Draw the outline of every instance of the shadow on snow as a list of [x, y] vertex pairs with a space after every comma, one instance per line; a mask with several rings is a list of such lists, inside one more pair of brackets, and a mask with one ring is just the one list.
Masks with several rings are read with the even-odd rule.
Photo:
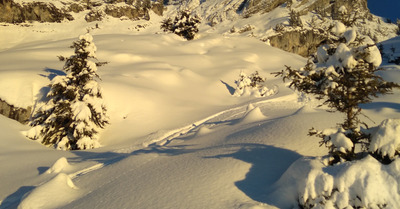
[[364, 104], [360, 104], [360, 106], [362, 109], [369, 110], [373, 110], [378, 111], [383, 109], [384, 108], [389, 108], [395, 110], [396, 112], [400, 112], [400, 105], [399, 103], [387, 102], [372, 102], [370, 103]]
[[29, 193], [31, 191], [36, 187], [34, 186], [22, 186], [16, 191], [10, 195], [5, 198], [1, 203], [0, 205], [0, 209], [16, 209], [22, 200], [25, 194]]
[[295, 152], [288, 150], [271, 146], [260, 144], [238, 144], [241, 148], [237, 151], [231, 154], [213, 156], [212, 158], [234, 158], [251, 164], [251, 167], [244, 179], [235, 183], [236, 186], [249, 197], [254, 200], [272, 205], [272, 202], [267, 202], [267, 197], [271, 187], [282, 175], [289, 167], [294, 162], [302, 156]]

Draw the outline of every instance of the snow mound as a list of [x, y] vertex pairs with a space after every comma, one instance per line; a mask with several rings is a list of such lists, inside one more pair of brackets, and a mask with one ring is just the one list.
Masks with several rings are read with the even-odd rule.
[[70, 166], [66, 158], [64, 157], [62, 157], [58, 159], [46, 172], [47, 173], [59, 173], [68, 169]]
[[246, 112], [250, 112], [251, 110], [255, 109], [255, 107], [251, 102], [246, 108]]
[[196, 136], [199, 136], [208, 134], [212, 132], [212, 130], [207, 127], [203, 126], [201, 126], [196, 133]]
[[309, 159], [303, 158], [293, 163], [277, 182], [275, 190], [268, 198], [277, 201], [277, 206], [281, 208], [286, 208], [295, 207], [294, 202], [298, 202], [306, 208], [380, 208], [385, 205], [387, 208], [400, 208], [400, 197], [398, 181], [400, 177], [399, 173], [400, 160], [396, 159], [391, 165], [383, 165], [370, 155], [360, 161], [348, 162], [338, 165], [325, 167], [320, 158], [314, 159]]
[[378, 126], [374, 134], [372, 135], [369, 150], [371, 152], [377, 152], [383, 156], [387, 156], [391, 159], [393, 159], [396, 153], [399, 153], [400, 147], [400, 119], [386, 119]]
[[74, 184], [67, 174], [63, 173], [62, 172], [49, 181], [37, 187], [26, 196], [18, 206], [19, 209], [28, 209], [39, 208], [43, 209], [52, 208], [56, 208], [66, 204], [79, 196], [78, 188]]
[[247, 112], [244, 116], [242, 120], [243, 123], [250, 123], [259, 121], [263, 120], [267, 118], [261, 111], [259, 107], [256, 107]]

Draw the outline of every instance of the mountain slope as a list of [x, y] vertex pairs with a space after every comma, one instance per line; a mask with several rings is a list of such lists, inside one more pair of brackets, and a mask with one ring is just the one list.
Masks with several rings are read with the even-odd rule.
[[[94, 36], [99, 61], [109, 61], [107, 65], [99, 68], [104, 95], [109, 111], [111, 123], [101, 134], [100, 143], [104, 146], [99, 149], [67, 152], [52, 149], [25, 138], [21, 133], [30, 128], [0, 115], [0, 162], [1, 166], [0, 208], [142, 208], [298, 208], [299, 188], [305, 188], [300, 177], [316, 171], [310, 167], [327, 171], [332, 175], [351, 165], [344, 164], [331, 168], [324, 168], [320, 157], [327, 154], [327, 148], [318, 146], [318, 139], [306, 136], [309, 128], [314, 127], [319, 130], [333, 127], [343, 119], [341, 114], [325, 112], [325, 107], [317, 107], [320, 103], [313, 98], [294, 91], [279, 79], [269, 73], [281, 70], [286, 65], [296, 68], [304, 65], [307, 59], [270, 46], [258, 39], [274, 32], [270, 28], [288, 20], [288, 7], [278, 7], [270, 12], [232, 20], [225, 19], [213, 28], [204, 21], [197, 39], [189, 42], [174, 34], [160, 33], [159, 24], [163, 17], [151, 13], [150, 21], [144, 20], [135, 21], [108, 17], [101, 21], [86, 23], [83, 13], [74, 14], [75, 20], [58, 23], [27, 23], [20, 25], [7, 24], [0, 26], [0, 48], [0, 97], [13, 104], [24, 107], [37, 105], [37, 101], [46, 91], [46, 87], [52, 78], [60, 73], [63, 63], [58, 61], [57, 55], [68, 56], [73, 53], [68, 47], [78, 36], [89, 30]], [[382, 119], [399, 117], [399, 90], [393, 94], [380, 97], [369, 104], [363, 105], [369, 126], [376, 126]], [[274, 92], [266, 97], [255, 97], [250, 93], [240, 97], [233, 96], [241, 71], [248, 74], [258, 71], [266, 80], [265, 86]], [[387, 63], [387, 58], [384, 67], [388, 69], [380, 74], [387, 80], [396, 81], [400, 79], [399, 66]], [[382, 43], [388, 57], [398, 55], [391, 53], [391, 46], [398, 48], [399, 39], [395, 38]], [[230, 33], [233, 25], [239, 30], [247, 25], [256, 26], [250, 31], [239, 33]], [[214, 11], [223, 8], [215, 2], [208, 1], [209, 7], [203, 11]], [[172, 14], [178, 6], [170, 4], [164, 16]], [[390, 169], [382, 166], [378, 171]]]

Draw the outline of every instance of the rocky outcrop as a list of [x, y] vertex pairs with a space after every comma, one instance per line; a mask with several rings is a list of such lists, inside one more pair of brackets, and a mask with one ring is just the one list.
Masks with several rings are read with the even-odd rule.
[[[315, 12], [321, 17], [327, 18], [333, 20], [337, 20], [350, 27], [360, 19], [364, 20], [370, 18], [371, 15], [367, 6], [367, 0], [338, 0], [334, 1], [326, 0], [304, 0], [296, 4], [290, 5], [286, 5], [290, 10], [294, 11], [299, 15], [305, 15], [310, 12]], [[291, 28], [279, 28], [283, 31], [279, 31], [277, 35], [274, 35], [268, 38], [271, 45], [289, 52], [298, 54], [302, 56], [307, 57], [315, 53], [319, 45], [330, 35], [326, 33], [332, 29], [328, 27], [321, 28], [318, 24], [310, 27], [296, 26], [284, 26], [281, 24], [282, 27], [293, 27]]]
[[4, 101], [0, 99], [0, 114], [1, 114], [9, 118], [16, 120], [21, 123], [26, 124], [28, 123], [31, 113], [32, 109], [31, 107], [25, 108], [16, 107], [13, 105], [11, 105]]
[[162, 0], [153, 1], [147, 0], [107, 0], [99, 1], [79, 0], [72, 3], [63, 3], [62, 8], [58, 8], [51, 3], [46, 3], [38, 1], [36, 2], [31, 2], [27, 1], [21, 5], [16, 3], [12, 0], [0, 0], [0, 22], [15, 23], [22, 23], [26, 21], [53, 22], [60, 22], [64, 20], [74, 20], [70, 12], [78, 13], [81, 12], [87, 12], [85, 20], [89, 22], [102, 20], [107, 15], [118, 18], [124, 17], [133, 20], [146, 19], [147, 21], [150, 17], [149, 12], [150, 10], [159, 15], [163, 15], [164, 7]]
[[57, 8], [52, 4], [40, 2], [35, 2], [27, 3], [22, 5], [18, 4], [11, 0], [0, 0], [0, 22], [17, 23], [21, 23], [27, 21], [52, 22], [60, 22], [65, 19], [73, 20], [72, 16], [66, 12], [63, 11]]
[[124, 6], [107, 5], [105, 10], [103, 11], [108, 15], [117, 18], [125, 17], [132, 20], [137, 20], [142, 19], [149, 20], [150, 18], [148, 11], [149, 11], [149, 7], [144, 7]]
[[314, 53], [319, 45], [325, 40], [325, 37], [321, 35], [317, 32], [312, 30], [305, 31], [289, 31], [275, 36], [269, 37], [270, 45], [289, 52], [298, 54], [302, 56], [306, 57]]
[[269, 12], [281, 5], [287, 2], [287, 0], [245, 0], [239, 8], [239, 12], [243, 13], [243, 17], [247, 18], [254, 14], [259, 13], [264, 13]]

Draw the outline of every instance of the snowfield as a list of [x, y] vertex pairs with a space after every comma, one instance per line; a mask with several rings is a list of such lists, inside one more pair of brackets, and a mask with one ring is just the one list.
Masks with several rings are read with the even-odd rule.
[[[23, 136], [28, 127], [0, 115], [0, 209], [21, 208], [187, 208], [195, 209], [216, 208], [258, 209], [267, 208], [298, 208], [298, 200], [317, 205], [321, 194], [332, 195], [331, 199], [327, 201], [325, 208], [346, 207], [350, 204], [367, 204], [371, 208], [387, 204], [388, 208], [400, 208], [400, 160], [396, 158], [392, 164], [382, 165], [370, 156], [358, 162], [343, 163], [333, 167], [324, 165], [328, 149], [319, 145], [317, 138], [306, 136], [310, 128], [323, 129], [335, 127], [344, 117], [338, 113], [328, 113], [325, 107], [318, 107], [320, 101], [292, 90], [282, 80], [270, 74], [281, 70], [287, 65], [297, 68], [305, 65], [307, 59], [280, 50], [251, 37], [204, 32], [195, 40], [187, 41], [173, 34], [157, 33], [160, 27], [153, 22], [131, 22], [107, 19], [101, 27], [92, 31], [99, 61], [110, 63], [98, 68], [110, 123], [100, 134], [100, 148], [80, 151], [62, 151], [46, 147]], [[57, 55], [68, 56], [74, 53], [68, 47], [78, 36], [86, 32], [82, 22], [41, 25], [35, 22], [31, 28], [12, 25], [0, 27], [0, 37], [8, 37], [0, 42], [0, 98], [16, 106], [37, 108], [38, 102], [48, 91], [47, 86], [56, 75], [62, 75], [62, 62], [58, 61]], [[362, 105], [369, 126], [378, 126], [383, 120], [400, 118], [400, 104], [399, 89], [392, 94], [379, 97], [369, 104]], [[248, 75], [257, 71], [266, 78], [265, 87], [275, 90], [263, 98], [249, 94], [234, 96], [237, 81], [242, 71]], [[388, 63], [384, 56], [383, 66], [388, 69], [381, 76], [390, 81], [400, 82], [400, 66]], [[400, 49], [400, 38], [395, 38], [382, 43], [389, 55], [391, 46]], [[392, 132], [398, 130], [398, 119], [390, 125], [382, 126], [378, 133]], [[138, 24], [149, 24], [146, 30], [137, 32], [134, 28]], [[75, 29], [68, 33], [64, 32], [70, 23]], [[365, 198], [361, 200], [353, 198], [361, 193]], [[379, 139], [383, 142], [396, 139]]]

